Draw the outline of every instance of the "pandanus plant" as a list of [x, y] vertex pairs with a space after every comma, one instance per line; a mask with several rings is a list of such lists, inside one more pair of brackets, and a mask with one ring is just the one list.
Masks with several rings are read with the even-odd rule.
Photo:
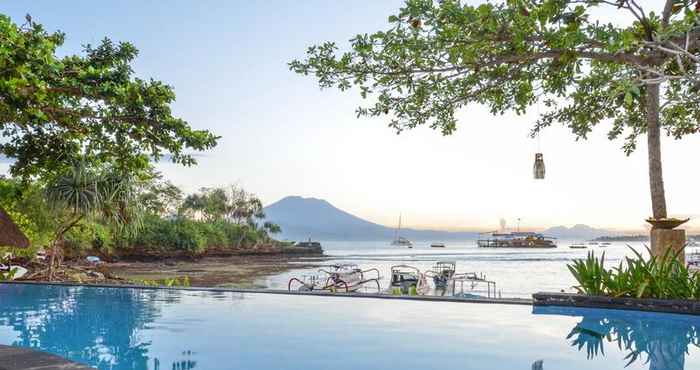
[[53, 280], [54, 271], [56, 267], [57, 259], [66, 233], [85, 219], [94, 219], [110, 224], [120, 231], [129, 232], [134, 231], [140, 224], [140, 206], [136, 200], [137, 194], [137, 179], [130, 174], [120, 173], [111, 167], [92, 167], [84, 162], [77, 162], [60, 175], [54, 178], [46, 187], [46, 197], [49, 203], [62, 217], [56, 232], [50, 245], [51, 253], [49, 265], [49, 280]]

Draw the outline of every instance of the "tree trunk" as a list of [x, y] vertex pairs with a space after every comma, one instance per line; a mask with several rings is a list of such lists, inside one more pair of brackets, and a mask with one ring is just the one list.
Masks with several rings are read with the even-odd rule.
[[659, 84], [647, 85], [646, 97], [646, 110], [647, 128], [648, 152], [649, 176], [653, 218], [658, 219], [667, 217], [665, 194], [662, 171], [660, 133], [660, 121], [659, 114], [660, 88]]

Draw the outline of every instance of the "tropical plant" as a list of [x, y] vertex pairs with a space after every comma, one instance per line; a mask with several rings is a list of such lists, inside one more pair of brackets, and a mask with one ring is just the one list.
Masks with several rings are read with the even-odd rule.
[[[596, 125], [611, 122], [608, 138], [625, 137], [624, 151], [629, 154], [635, 149], [638, 137], [646, 133], [653, 218], [667, 218], [662, 172], [660, 141], [662, 128], [676, 139], [699, 131], [700, 69], [700, 0], [665, 0], [663, 7], [652, 12], [638, 0], [595, 0], [512, 0], [469, 5], [459, 0], [408, 0], [398, 13], [389, 17], [387, 30], [354, 36], [348, 48], [328, 42], [308, 48], [306, 59], [292, 61], [288, 66], [296, 73], [315, 76], [322, 88], [348, 89], [356, 85], [362, 98], [371, 98], [373, 103], [357, 108], [357, 116], [389, 117], [389, 126], [400, 132], [426, 124], [446, 135], [453, 133], [458, 125], [456, 111], [472, 104], [486, 105], [494, 115], [510, 111], [523, 115], [532, 106], [542, 101], [545, 108], [531, 132], [534, 137], [545, 127], [558, 123], [569, 127], [577, 139], [585, 139]], [[623, 26], [599, 20], [596, 14], [631, 16], [633, 21]]]
[[609, 269], [605, 269], [605, 253], [598, 259], [593, 252], [589, 252], [585, 260], [575, 260], [567, 267], [580, 285], [573, 287], [581, 293], [589, 295], [607, 295], [615, 297], [649, 298], [664, 299], [700, 299], [700, 272], [692, 271], [678, 259], [681, 250], [673, 252], [670, 248], [661, 256], [654, 256], [647, 247], [650, 256], [646, 258], [636, 250], [630, 247], [635, 257], [628, 257], [616, 267]]
[[593, 252], [589, 252], [585, 260], [575, 259], [572, 264], [567, 266], [569, 270], [580, 285], [575, 288], [581, 293], [592, 295], [600, 295], [604, 294], [606, 277], [607, 273], [604, 266], [605, 260], [605, 254], [604, 252], [600, 259], [596, 258]]
[[65, 172], [54, 178], [46, 187], [46, 197], [50, 205], [60, 214], [64, 215], [57, 229], [51, 242], [51, 253], [49, 265], [49, 279], [52, 279], [57, 257], [65, 236], [67, 232], [86, 219], [98, 219], [109, 224], [122, 231], [134, 230], [139, 226], [140, 212], [133, 188], [135, 184], [132, 175], [116, 173], [113, 167], [105, 167], [95, 168], [82, 161], [76, 163]]

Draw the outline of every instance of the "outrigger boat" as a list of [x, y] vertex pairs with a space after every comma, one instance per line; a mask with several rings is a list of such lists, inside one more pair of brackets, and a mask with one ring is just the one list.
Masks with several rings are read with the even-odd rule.
[[[376, 285], [378, 293], [380, 290], [380, 285], [379, 281], [381, 277], [378, 269], [374, 268], [364, 270], [360, 269], [356, 264], [339, 264], [332, 265], [327, 269], [318, 269], [319, 274], [301, 279], [294, 277], [289, 280], [288, 285], [288, 290], [292, 291], [294, 286], [296, 291], [317, 291], [340, 292], [356, 292], [367, 284]], [[373, 272], [376, 276], [371, 275]]]
[[[484, 296], [465, 292], [465, 282], [468, 288], [472, 291], [481, 286], [486, 285], [486, 294], [487, 298], [496, 298], [496, 282], [487, 279], [485, 275], [472, 272], [469, 273], [455, 274], [452, 279], [453, 283], [453, 295], [458, 297], [480, 298]], [[455, 287], [458, 282], [460, 285], [460, 291], [458, 294]], [[500, 299], [500, 293], [498, 295]]]
[[396, 265], [391, 267], [391, 279], [389, 284], [388, 293], [394, 295], [422, 295], [426, 294], [429, 288], [426, 277], [418, 268], [407, 265]]
[[450, 262], [440, 261], [435, 264], [432, 269], [426, 272], [426, 275], [433, 278], [432, 279], [436, 290], [447, 290], [455, 274], [456, 266], [456, 262]]

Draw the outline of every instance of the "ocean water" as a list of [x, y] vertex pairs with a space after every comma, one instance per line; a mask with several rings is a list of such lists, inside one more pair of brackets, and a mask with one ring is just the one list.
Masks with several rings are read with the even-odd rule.
[[[576, 283], [567, 267], [574, 259], [586, 257], [587, 253], [592, 252], [600, 257], [604, 252], [607, 266], [616, 266], [627, 256], [634, 256], [633, 249], [646, 256], [647, 252], [644, 243], [614, 242], [608, 247], [589, 245], [587, 249], [570, 249], [569, 246], [576, 241], [559, 240], [557, 249], [508, 249], [478, 248], [474, 240], [466, 241], [446, 243], [446, 248], [430, 248], [430, 242], [417, 242], [412, 249], [396, 246], [390, 246], [387, 241], [373, 242], [322, 242], [324, 250], [331, 258], [323, 264], [354, 263], [363, 269], [375, 268], [379, 269], [383, 278], [381, 281], [382, 289], [386, 287], [392, 265], [406, 264], [417, 267], [422, 271], [428, 270], [438, 261], [455, 261], [457, 272], [474, 272], [485, 275], [488, 279], [496, 282], [497, 294], [505, 298], [526, 298], [537, 292], [543, 291], [554, 292], [575, 292], [573, 287]], [[316, 274], [318, 269], [297, 269], [267, 278], [262, 284], [275, 289], [286, 289], [290, 277], [308, 277]], [[481, 295], [487, 292], [480, 287], [475, 287], [477, 294]]]
[[594, 309], [537, 308], [510, 305], [386, 300], [361, 298], [298, 296], [224, 292], [26, 285], [0, 285], [0, 344], [30, 347], [47, 351], [105, 370], [213, 370], [254, 369], [258, 370], [457, 369], [500, 370], [511, 369], [568, 370], [597, 369], [691, 370], [700, 368], [699, 336], [700, 318], [691, 316]]

